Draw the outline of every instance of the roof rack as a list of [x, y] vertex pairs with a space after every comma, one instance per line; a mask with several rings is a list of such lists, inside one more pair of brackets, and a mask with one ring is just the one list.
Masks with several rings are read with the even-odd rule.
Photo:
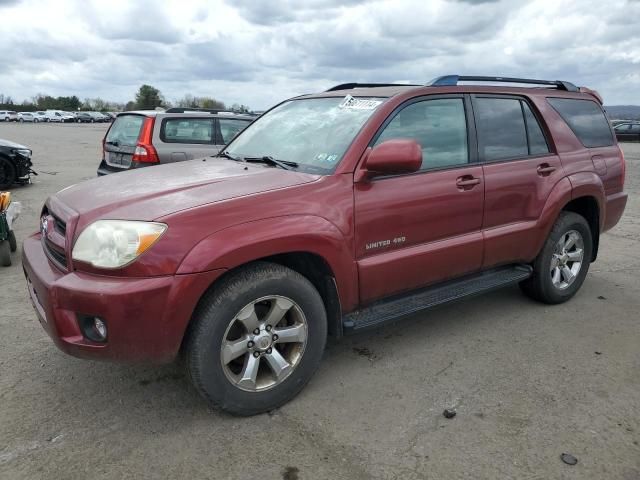
[[231, 113], [229, 114], [236, 113], [231, 111], [222, 109], [212, 109], [192, 107], [172, 107], [165, 110], [165, 113], [180, 113], [197, 112], [201, 112], [214, 114], [223, 113]]
[[437, 77], [428, 84], [428, 86], [453, 86], [457, 85], [459, 81], [497, 82], [506, 83], [515, 83], [539, 85], [551, 86], [560, 90], [564, 90], [572, 92], [577, 92], [580, 90], [573, 84], [567, 81], [553, 80], [542, 80], [508, 77], [476, 76], [447, 75], [445, 76]]
[[356, 88], [371, 88], [375, 87], [406, 86], [420, 86], [422, 85], [410, 84], [386, 83], [343, 83], [330, 88], [325, 92], [344, 90], [348, 90]]

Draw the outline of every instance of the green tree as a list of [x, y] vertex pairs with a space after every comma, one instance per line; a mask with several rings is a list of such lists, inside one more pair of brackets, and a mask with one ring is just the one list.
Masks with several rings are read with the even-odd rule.
[[148, 110], [163, 106], [165, 102], [164, 98], [161, 93], [158, 89], [149, 85], [145, 84], [140, 87], [138, 92], [135, 97], [136, 108]]

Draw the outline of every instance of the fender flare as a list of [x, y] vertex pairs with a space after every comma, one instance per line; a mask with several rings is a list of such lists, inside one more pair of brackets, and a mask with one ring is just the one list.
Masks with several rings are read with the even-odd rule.
[[536, 257], [542, 248], [556, 220], [564, 208], [573, 200], [583, 197], [594, 197], [598, 204], [600, 229], [602, 229], [604, 218], [603, 212], [604, 198], [604, 187], [600, 178], [594, 172], [580, 172], [563, 178], [555, 185], [548, 196], [540, 216], [537, 223], [537, 228], [540, 233], [535, 247]]
[[253, 261], [280, 254], [298, 252], [302, 252], [314, 254], [322, 258], [333, 272], [341, 304], [345, 309], [357, 304], [358, 279], [356, 266], [349, 247], [350, 243], [345, 236], [335, 225], [324, 218], [312, 215], [289, 215], [258, 220], [235, 225], [216, 232], [203, 239], [185, 256], [176, 273], [181, 274], [200, 272], [218, 269], [229, 270]]

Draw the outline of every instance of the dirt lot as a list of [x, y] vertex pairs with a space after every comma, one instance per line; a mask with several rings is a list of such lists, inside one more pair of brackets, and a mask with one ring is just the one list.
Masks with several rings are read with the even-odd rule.
[[[414, 317], [391, 328], [330, 343], [322, 367], [306, 389], [294, 401], [272, 414], [242, 419], [208, 409], [177, 367], [126, 366], [78, 360], [58, 352], [39, 325], [29, 302], [18, 255], [12, 267], [0, 269], [0, 479], [197, 478], [222, 479], [367, 479], [548, 478], [640, 479], [640, 161], [640, 145], [626, 144], [628, 207], [620, 225], [602, 238], [599, 257], [579, 294], [567, 304], [551, 307], [534, 303], [512, 288]], [[40, 207], [49, 194], [95, 175], [105, 125], [0, 125], [0, 136], [33, 147], [35, 167], [40, 173], [31, 186], [13, 189], [15, 198], [24, 204], [24, 213], [15, 227], [19, 240], [36, 229]], [[577, 456], [579, 464], [569, 467], [559, 459], [563, 451]], [[442, 414], [444, 407], [456, 407], [457, 417], [447, 420]]]

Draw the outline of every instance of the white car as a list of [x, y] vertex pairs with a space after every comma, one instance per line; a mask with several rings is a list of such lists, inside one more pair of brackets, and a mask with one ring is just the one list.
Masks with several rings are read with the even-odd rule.
[[74, 122], [74, 116], [66, 112], [59, 110], [47, 110], [45, 113], [48, 122]]
[[45, 111], [38, 111], [34, 112], [34, 118], [37, 119], [38, 122], [47, 122], [48, 120]]
[[18, 121], [22, 123], [25, 122], [29, 122], [36, 123], [39, 121], [37, 117], [31, 112], [20, 112], [16, 115], [18, 116]]
[[0, 121], [5, 121], [7, 122], [12, 121], [16, 121], [18, 120], [18, 116], [16, 112], [14, 111], [0, 110]]

